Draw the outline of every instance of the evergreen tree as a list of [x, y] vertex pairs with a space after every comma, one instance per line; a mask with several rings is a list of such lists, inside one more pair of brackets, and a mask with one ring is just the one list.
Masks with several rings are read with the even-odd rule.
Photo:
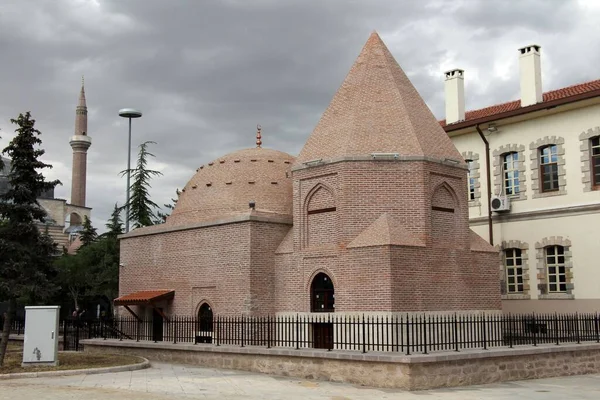
[[[155, 211], [159, 206], [150, 199], [149, 190], [151, 188], [150, 181], [152, 177], [163, 175], [158, 171], [148, 169], [148, 157], [156, 157], [148, 151], [148, 144], [157, 144], [154, 142], [148, 141], [141, 144], [138, 156], [137, 164], [136, 168], [130, 170], [133, 182], [130, 187], [131, 195], [130, 202], [123, 207], [129, 206], [130, 210], [129, 220], [133, 223], [133, 228], [153, 225], [157, 218]], [[122, 176], [126, 174], [127, 170], [121, 172]]]
[[82, 243], [82, 247], [90, 244], [96, 240], [98, 236], [97, 233], [97, 229], [92, 227], [90, 219], [86, 216], [84, 216], [83, 229], [80, 234], [80, 239]]
[[48, 236], [41, 233], [36, 224], [43, 222], [46, 212], [37, 202], [37, 196], [61, 183], [56, 180], [50, 182], [46, 181], [40, 170], [52, 167], [39, 160], [45, 151], [37, 147], [42, 143], [38, 136], [42, 133], [34, 127], [35, 123], [28, 111], [25, 115], [20, 114], [17, 119], [11, 119], [12, 123], [17, 125], [16, 135], [2, 153], [11, 158], [11, 168], [8, 174], [9, 189], [0, 199], [0, 218], [3, 222], [0, 226], [0, 301], [8, 301], [8, 309], [6, 313], [0, 346], [0, 365], [2, 367], [7, 346], [9, 330], [18, 299], [31, 299], [38, 300], [47, 296], [54, 290], [50, 280], [54, 274], [53, 257], [56, 253], [56, 246]]
[[164, 204], [165, 209], [169, 211], [163, 213], [160, 209], [157, 213], [157, 219], [156, 224], [158, 224], [166, 222], [167, 217], [171, 214], [173, 210], [174, 210], [181, 192], [179, 189], [176, 189], [176, 194], [177, 198], [171, 198], [171, 203], [169, 204]]
[[123, 223], [120, 216], [121, 209], [116, 202], [115, 206], [110, 218], [106, 226], [107, 230], [106, 235], [113, 236], [115, 237], [123, 233]]

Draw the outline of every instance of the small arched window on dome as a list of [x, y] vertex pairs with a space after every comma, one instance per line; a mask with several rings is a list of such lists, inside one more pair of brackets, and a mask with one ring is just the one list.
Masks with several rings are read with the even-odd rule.
[[328, 275], [324, 273], [319, 273], [314, 278], [311, 285], [311, 312], [335, 312], [335, 296], [333, 283]]

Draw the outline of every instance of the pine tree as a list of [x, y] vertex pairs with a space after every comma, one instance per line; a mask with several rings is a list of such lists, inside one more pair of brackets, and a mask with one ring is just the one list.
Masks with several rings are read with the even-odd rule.
[[42, 142], [38, 136], [42, 133], [34, 128], [35, 122], [28, 111], [25, 115], [20, 114], [17, 119], [11, 119], [12, 123], [17, 125], [16, 135], [2, 153], [11, 157], [11, 168], [8, 174], [9, 189], [0, 199], [0, 262], [0, 301], [8, 300], [8, 310], [5, 314], [4, 326], [0, 346], [0, 366], [2, 366], [6, 352], [10, 324], [19, 298], [39, 299], [48, 296], [53, 290], [51, 279], [54, 273], [53, 257], [56, 253], [56, 246], [48, 236], [41, 233], [36, 224], [43, 222], [46, 212], [37, 202], [37, 198], [40, 194], [53, 188], [61, 182], [56, 180], [50, 182], [46, 181], [40, 170], [52, 167], [38, 159], [44, 154], [44, 150], [37, 148]]
[[113, 236], [115, 237], [123, 233], [123, 224], [120, 215], [121, 209], [116, 202], [115, 206], [110, 218], [106, 226], [107, 230], [106, 235]]
[[167, 217], [173, 212], [178, 201], [181, 191], [178, 189], [176, 189], [176, 197], [178, 198], [171, 198], [171, 203], [169, 204], [164, 204], [165, 209], [169, 210], [168, 211], [164, 213], [163, 212], [159, 210], [157, 213], [157, 219], [156, 224], [158, 224], [166, 222]]
[[[133, 224], [134, 228], [153, 225], [157, 217], [155, 210], [160, 207], [150, 199], [149, 188], [151, 188], [150, 181], [152, 177], [163, 175], [158, 171], [148, 169], [148, 157], [156, 157], [148, 151], [148, 145], [157, 143], [148, 141], [141, 144], [138, 156], [137, 164], [136, 168], [130, 170], [133, 181], [130, 188], [131, 196], [129, 203], [124, 206], [129, 205], [130, 211], [129, 219]], [[121, 172], [122, 176], [126, 174], [127, 170]]]
[[94, 242], [98, 237], [97, 233], [97, 229], [92, 227], [90, 219], [87, 217], [89, 216], [84, 216], [83, 229], [80, 234], [80, 240], [82, 243], [82, 247], [90, 244]]

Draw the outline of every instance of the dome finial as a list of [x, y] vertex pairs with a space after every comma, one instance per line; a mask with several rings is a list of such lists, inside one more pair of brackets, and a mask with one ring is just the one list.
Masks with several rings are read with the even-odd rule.
[[262, 142], [261, 130], [261, 126], [259, 123], [257, 126], [256, 140], [256, 144], [257, 148], [261, 148]]

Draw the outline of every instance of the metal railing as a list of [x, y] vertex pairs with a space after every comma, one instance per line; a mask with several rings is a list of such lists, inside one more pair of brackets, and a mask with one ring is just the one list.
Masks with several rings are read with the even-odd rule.
[[[525, 345], [554, 344], [592, 342], [600, 343], [600, 314], [556, 314], [505, 315], [450, 314], [438, 315], [391, 315], [385, 316], [320, 314], [304, 314], [256, 317], [244, 316], [216, 316], [212, 318], [202, 318], [183, 316], [171, 316], [167, 318], [139, 319], [127, 316], [120, 316], [109, 319], [80, 321], [68, 320], [61, 322], [61, 333], [64, 337], [65, 349], [81, 350], [80, 339], [93, 338], [197, 344], [206, 343], [216, 346], [250, 346], [300, 348], [322, 348], [330, 351], [341, 350], [359, 351], [363, 353], [377, 351], [402, 353], [408, 355], [444, 351], [460, 351], [466, 349], [484, 349]], [[23, 321], [14, 321], [13, 326], [16, 332], [23, 332]]]

